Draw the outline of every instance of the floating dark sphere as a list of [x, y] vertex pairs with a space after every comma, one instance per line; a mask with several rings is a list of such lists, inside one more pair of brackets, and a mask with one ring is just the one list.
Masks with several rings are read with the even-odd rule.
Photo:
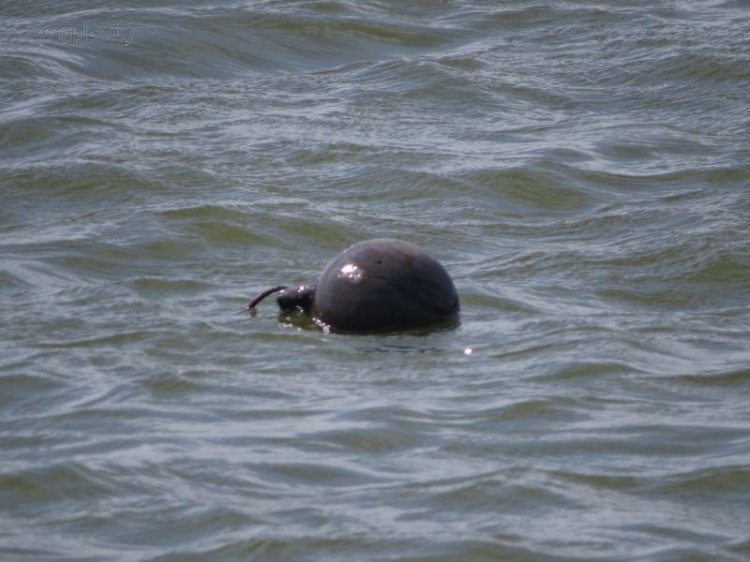
[[426, 327], [441, 323], [457, 323], [459, 315], [459, 300], [452, 280], [440, 263], [414, 244], [396, 239], [376, 239], [358, 243], [339, 254], [329, 263], [314, 286], [305, 285], [292, 289], [281, 286], [264, 291], [247, 306], [252, 309], [267, 296], [280, 291], [277, 302], [283, 311], [299, 310], [310, 314], [316, 323], [333, 331], [348, 333], [373, 333]]

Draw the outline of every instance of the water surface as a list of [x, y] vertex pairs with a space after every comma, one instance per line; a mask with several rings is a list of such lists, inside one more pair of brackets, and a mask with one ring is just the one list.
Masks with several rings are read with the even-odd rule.
[[[592, 2], [368, 1], [130, 2], [100, 8], [81, 2], [16, 3], [0, 8], [0, 162], [3, 202], [0, 206], [0, 558], [11, 560], [650, 560], [747, 560], [750, 555], [750, 171], [749, 8], [743, 1]], [[355, 241], [384, 236], [403, 238], [426, 248], [451, 272], [462, 300], [462, 325], [456, 330], [357, 337], [329, 334], [279, 316], [270, 300], [253, 316], [237, 314], [254, 294], [272, 285], [312, 283], [331, 257]]]

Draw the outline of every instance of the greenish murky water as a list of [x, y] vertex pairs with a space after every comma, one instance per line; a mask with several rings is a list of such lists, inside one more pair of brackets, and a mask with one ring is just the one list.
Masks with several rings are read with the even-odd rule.
[[[189, 561], [194, 560], [561, 560], [736, 561], [750, 558], [750, 21], [747, 1], [630, 2], [345, 1], [131, 2], [96, 8], [85, 2], [16, 2], [0, 8], [0, 421], [0, 558], [7, 560]], [[272, 302], [264, 303], [255, 316], [238, 314], [251, 297], [271, 285], [311, 283], [332, 256], [357, 240], [383, 236], [407, 239], [437, 256], [454, 278], [462, 303], [462, 324], [457, 330], [355, 337], [329, 334], [279, 315]]]

